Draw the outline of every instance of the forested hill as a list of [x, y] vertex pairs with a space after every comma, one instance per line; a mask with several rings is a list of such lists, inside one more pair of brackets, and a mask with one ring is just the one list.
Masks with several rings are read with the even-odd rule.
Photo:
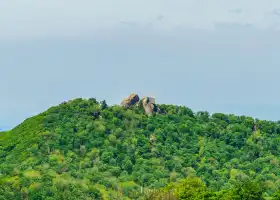
[[[60, 199], [145, 199], [143, 188], [158, 189], [165, 188], [171, 182], [177, 182], [183, 179], [186, 184], [197, 185], [202, 184], [204, 189], [220, 197], [234, 191], [238, 184], [247, 180], [257, 184], [262, 196], [267, 197], [272, 196], [280, 187], [280, 123], [276, 122], [257, 120], [250, 117], [229, 115], [218, 113], [211, 115], [207, 112], [194, 112], [186, 107], [171, 105], [157, 105], [160, 112], [147, 116], [142, 106], [133, 106], [129, 108], [124, 108], [120, 106], [108, 106], [105, 101], [99, 102], [92, 98], [90, 99], [77, 99], [63, 103], [25, 121], [10, 131], [0, 133], [0, 199], [10, 200], [25, 199], [45, 199], [49, 200]], [[208, 199], [203, 197], [191, 198], [178, 197], [178, 199]]]

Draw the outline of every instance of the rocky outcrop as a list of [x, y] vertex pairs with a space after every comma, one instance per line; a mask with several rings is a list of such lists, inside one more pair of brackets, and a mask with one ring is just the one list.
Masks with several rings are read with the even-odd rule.
[[155, 103], [155, 98], [151, 97], [146, 97], [142, 99], [142, 101], [143, 107], [146, 113], [146, 114], [151, 115], [156, 112], [158, 112], [158, 109]]
[[139, 102], [140, 100], [139, 96], [136, 94], [131, 94], [130, 96], [122, 101], [120, 105], [125, 108], [128, 108], [133, 106]]
[[130, 108], [135, 105], [135, 106], [139, 108], [139, 107], [143, 107], [144, 110], [147, 115], [152, 115], [154, 113], [159, 113], [160, 111], [158, 107], [156, 106], [155, 99], [154, 97], [144, 97], [140, 102], [140, 99], [138, 95], [136, 94], [131, 94], [131, 95], [122, 101], [120, 105], [125, 108]]

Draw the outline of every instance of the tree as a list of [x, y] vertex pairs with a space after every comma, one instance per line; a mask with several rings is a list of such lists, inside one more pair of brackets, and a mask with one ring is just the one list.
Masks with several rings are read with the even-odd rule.
[[272, 197], [272, 200], [280, 200], [280, 190], [279, 190], [275, 192]]
[[215, 195], [214, 193], [207, 189], [206, 185], [203, 182], [200, 178], [194, 177], [196, 178], [189, 178], [185, 179], [173, 184], [170, 184], [166, 189], [169, 191], [173, 191], [174, 196], [182, 200], [198, 200], [205, 199], [203, 200], [210, 199], [214, 199]]
[[259, 184], [256, 183], [249, 180], [245, 181], [243, 181], [236, 184], [233, 188], [226, 192], [224, 194], [221, 199], [224, 200], [264, 200], [263, 193], [263, 191]]
[[108, 106], [105, 100], [103, 100], [102, 102], [101, 100], [100, 106], [101, 110], [103, 110], [107, 108]]

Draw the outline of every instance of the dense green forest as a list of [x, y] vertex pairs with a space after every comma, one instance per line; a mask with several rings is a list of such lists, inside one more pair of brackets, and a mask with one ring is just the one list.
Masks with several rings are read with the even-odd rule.
[[116, 199], [120, 200], [131, 199], [183, 199], [196, 200], [201, 199], [242, 200], [280, 199], [280, 122], [274, 122], [255, 119], [251, 117], [230, 115], [216, 113], [211, 115], [207, 112], [194, 112], [187, 107], [171, 105], [157, 105], [161, 112], [148, 116], [140, 105], [128, 109], [117, 105], [108, 106], [105, 101], [99, 102], [95, 99], [80, 99], [64, 102], [36, 116], [27, 119], [21, 124], [9, 131], [0, 133], [0, 199], [7, 200], [30, 199], [38, 200], [42, 199], [51, 200]]

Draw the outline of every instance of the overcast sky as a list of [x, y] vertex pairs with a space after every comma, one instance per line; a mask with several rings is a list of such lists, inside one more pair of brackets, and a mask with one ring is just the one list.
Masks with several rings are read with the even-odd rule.
[[0, 89], [2, 95], [0, 101], [0, 127], [7, 128], [15, 126], [26, 118], [39, 113], [51, 106], [66, 100], [78, 97], [94, 97], [100, 100], [106, 99], [109, 104], [116, 104], [131, 93], [156, 96], [158, 103], [186, 105], [196, 111], [201, 110], [247, 115], [263, 119], [280, 120], [280, 0], [211, 0], [207, 1], [203, 0], [98, 0], [52, 0], [44, 1], [26, 0], [0, 1], [0, 64], [1, 70]]

